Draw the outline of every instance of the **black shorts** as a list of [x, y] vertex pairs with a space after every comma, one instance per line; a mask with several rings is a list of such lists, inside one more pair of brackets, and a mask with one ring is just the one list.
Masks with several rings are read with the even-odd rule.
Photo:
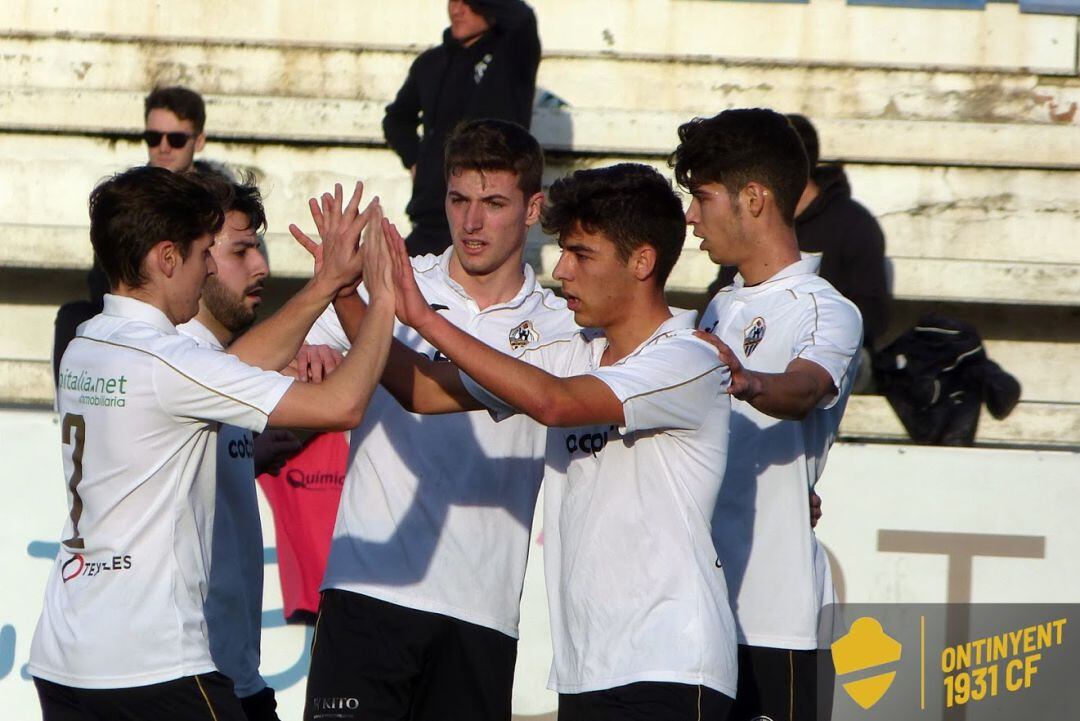
[[665, 682], [638, 682], [614, 688], [584, 693], [559, 695], [558, 721], [726, 721], [733, 701], [728, 695], [704, 686]]
[[411, 609], [351, 592], [330, 590], [323, 592], [313, 641], [304, 715], [305, 721], [395, 721], [399, 720], [422, 721], [510, 721], [511, 699], [517, 640], [500, 632], [443, 615]]
[[232, 681], [221, 673], [212, 672], [151, 685], [117, 689], [88, 689], [76, 688], [34, 678], [42, 710], [43, 721], [167, 721], [246, 721], [239, 701], [234, 694]]
[[819, 718], [828, 719], [831, 714], [832, 682], [831, 659], [827, 651], [795, 650], [740, 645], [738, 649], [739, 674], [736, 699], [729, 721], [749, 721], [763, 718], [772, 721], [815, 721]]

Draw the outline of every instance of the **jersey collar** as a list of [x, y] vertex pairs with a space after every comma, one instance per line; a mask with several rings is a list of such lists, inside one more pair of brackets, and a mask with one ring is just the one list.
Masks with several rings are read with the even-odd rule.
[[203, 324], [196, 319], [193, 319], [177, 327], [179, 331], [198, 340], [216, 350], [223, 351], [224, 347], [214, 334]]
[[[495, 304], [481, 312], [485, 312], [494, 308], [513, 308], [521, 305], [528, 296], [539, 289], [534, 270], [527, 262], [523, 264], [524, 281], [517, 294], [511, 299], [503, 303]], [[439, 256], [438, 267], [446, 285], [460, 295], [464, 301], [468, 302], [473, 300], [462, 286], [452, 278], [449, 272], [450, 259], [453, 252], [453, 245]]]
[[150, 325], [166, 334], [176, 335], [178, 331], [161, 310], [152, 305], [131, 297], [109, 294], [105, 294], [103, 302], [103, 314], [143, 322]]
[[[660, 324], [652, 334], [633, 351], [612, 364], [618, 366], [628, 359], [636, 355], [644, 348], [653, 343], [658, 339], [666, 335], [683, 330], [692, 330], [696, 328], [697, 312], [692, 310], [687, 310], [671, 307], [672, 317]], [[604, 338], [604, 342], [595, 344], [594, 353], [594, 362], [598, 367], [601, 358], [608, 345], [607, 339]], [[596, 338], [603, 337], [601, 329], [583, 329], [582, 333], [588, 338]]]

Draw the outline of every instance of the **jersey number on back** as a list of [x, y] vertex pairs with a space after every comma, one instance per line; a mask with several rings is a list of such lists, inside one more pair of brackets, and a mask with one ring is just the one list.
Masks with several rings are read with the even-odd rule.
[[62, 442], [66, 445], [72, 445], [72, 463], [73, 469], [68, 484], [72, 497], [70, 516], [73, 530], [73, 536], [61, 542], [70, 549], [84, 549], [84, 540], [79, 536], [78, 525], [83, 509], [83, 502], [76, 488], [82, 479], [83, 472], [82, 467], [85, 438], [85, 421], [83, 416], [69, 413], [64, 416], [61, 432], [62, 436]]

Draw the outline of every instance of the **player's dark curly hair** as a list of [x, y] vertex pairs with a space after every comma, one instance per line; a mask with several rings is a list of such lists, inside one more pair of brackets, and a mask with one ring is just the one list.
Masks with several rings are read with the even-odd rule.
[[130, 287], [141, 287], [147, 280], [142, 270], [143, 261], [151, 249], [160, 241], [171, 240], [177, 245], [182, 257], [187, 257], [192, 242], [207, 234], [214, 235], [222, 228], [224, 213], [219, 198], [201, 183], [184, 174], [157, 167], [139, 166], [113, 176], [99, 184], [89, 197], [90, 237], [96, 258], [107, 277], [111, 288], [116, 289], [121, 282]]
[[232, 202], [225, 207], [225, 211], [237, 211], [243, 213], [249, 220], [248, 229], [252, 229], [259, 236], [265, 231], [267, 223], [261, 193], [252, 174], [248, 173], [242, 175], [240, 181], [233, 184], [233, 195]]
[[190, 177], [203, 185], [216, 196], [225, 212], [241, 212], [248, 218], [248, 225], [243, 229], [252, 229], [258, 236], [266, 230], [266, 217], [261, 194], [255, 182], [255, 175], [249, 171], [237, 173], [231, 169], [221, 170], [211, 166], [197, 164], [195, 169], [187, 172]]
[[678, 128], [680, 143], [669, 159], [678, 183], [688, 189], [713, 182], [722, 184], [732, 196], [736, 195], [751, 181], [760, 183], [772, 191], [782, 218], [789, 225], [793, 225], [795, 209], [808, 178], [808, 160], [802, 142], [786, 117], [769, 109], [756, 108], [726, 110], [711, 118], [696, 118]]
[[652, 245], [657, 251], [656, 276], [659, 287], [663, 287], [681, 252], [685, 237], [685, 220], [681, 201], [667, 180], [651, 166], [633, 163], [622, 163], [604, 168], [579, 170], [553, 184], [548, 193], [548, 201], [541, 213], [541, 224], [546, 233], [561, 237], [579, 227], [586, 232], [602, 234], [614, 243], [622, 261], [628, 260], [632, 251], [644, 244]]
[[807, 155], [810, 172], [812, 173], [820, 160], [820, 147], [818, 135], [816, 129], [810, 120], [804, 115], [791, 113], [786, 116], [802, 142]]
[[459, 123], [446, 141], [444, 159], [445, 179], [467, 170], [486, 171], [509, 171], [517, 174], [519, 188], [527, 199], [541, 190], [544, 165], [544, 155], [539, 143], [524, 127], [509, 121], [494, 119], [477, 119]]

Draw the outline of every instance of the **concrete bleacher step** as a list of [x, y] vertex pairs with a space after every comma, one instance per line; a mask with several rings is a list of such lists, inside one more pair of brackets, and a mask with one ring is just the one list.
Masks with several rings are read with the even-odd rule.
[[[724, 57], [752, 61], [766, 59], [774, 62], [972, 69], [1020, 69], [1066, 75], [1075, 74], [1077, 38], [1074, 18], [1024, 13], [1014, 3], [988, 3], [980, 9], [851, 6], [842, 0], [817, 0], [807, 3], [743, 3], [648, 0], [538, 0], [536, 6], [542, 42], [547, 53], [584, 52], [690, 58]], [[26, 0], [11, 0], [0, 5], [0, 26], [32, 37], [60, 33], [76, 37], [126, 37], [154, 39], [162, 44], [194, 42], [259, 45], [426, 46], [436, 42], [446, 24], [445, 8], [426, 0], [357, 3], [346, 0], [325, 0], [314, 11], [309, 3], [245, 0], [224, 4], [214, 0], [191, 0], [183, 4], [131, 3], [118, 0], [67, 4], [60, 13], [50, 4]], [[702, 28], [738, 30], [702, 32]], [[751, 32], [766, 26], [769, 32]]]
[[[815, 117], [829, 159], [861, 162], [1061, 169], [1080, 169], [1080, 124], [1025, 123], [1021, 133], [1015, 124], [937, 120], [833, 118]], [[211, 139], [240, 139], [253, 142], [383, 145], [381, 124], [386, 100], [235, 95], [211, 96], [207, 98], [212, 124], [209, 130]], [[664, 157], [677, 145], [677, 127], [702, 111], [570, 107], [556, 109], [539, 108], [534, 112], [533, 131], [546, 149], [577, 153]], [[53, 88], [0, 88], [0, 129], [17, 132], [118, 136], [132, 137], [142, 130], [139, 121], [144, 91]]]
[[[1000, 421], [994, 419], [984, 411], [981, 415], [976, 435], [976, 442], [981, 445], [1020, 445], [1075, 448], [1080, 445], [1080, 403], [1026, 402], [1022, 401], [1008, 417]], [[840, 430], [840, 438], [846, 440], [901, 441], [907, 438], [902, 425], [883, 396], [851, 396]]]
[[[1065, 78], [1040, 74], [1028, 67], [1009, 69], [927, 69], [861, 64], [827, 65], [756, 60], [741, 61], [717, 54], [699, 58], [683, 53], [656, 55], [610, 52], [562, 52], [546, 47], [537, 83], [575, 108], [704, 112], [709, 108], [767, 105], [814, 116], [878, 120], [914, 120], [1067, 125], [1079, 122], [1070, 115], [1071, 104], [1080, 98], [1080, 89]], [[417, 52], [417, 47], [291, 43], [279, 39], [258, 43], [200, 38], [196, 40], [69, 34], [63, 36], [0, 32], [6, 51], [0, 58], [0, 85], [20, 89], [144, 92], [154, 82], [181, 81], [198, 88], [211, 99], [233, 96], [389, 101], [395, 94]], [[120, 118], [115, 128], [134, 126], [138, 116]]]
[[[1018, 378], [1022, 386], [1022, 397], [1024, 401], [1047, 403], [1080, 404], [1080, 347], [1076, 344], [1056, 344], [1037, 341], [1018, 341], [999, 339], [990, 339], [984, 342], [989, 357]], [[6, 346], [6, 358], [11, 362], [44, 362], [51, 352], [54, 309], [50, 307], [35, 306], [9, 307], [4, 308], [14, 327], [20, 331], [18, 338], [9, 337], [9, 329], [0, 330], [0, 343]]]
[[[980, 259], [891, 256], [888, 260], [894, 279], [894, 297], [906, 300], [973, 301], [1009, 304], [1076, 305], [1080, 286], [1080, 264], [1046, 263]], [[51, 268], [61, 270], [89, 269], [92, 259], [87, 226], [57, 226], [0, 224], [0, 231], [8, 240], [0, 245], [0, 267], [23, 268]], [[668, 281], [670, 291], [699, 293], [716, 277], [717, 269], [704, 253], [697, 250], [695, 238], [692, 238]], [[310, 259], [289, 234], [271, 233], [266, 238], [275, 274], [284, 277], [307, 277], [310, 273]], [[559, 250], [550, 238], [535, 233], [530, 255], [543, 282], [553, 283], [550, 275], [558, 259]], [[300, 210], [298, 221], [305, 227], [311, 225]]]
[[[1020, 403], [1007, 419], [998, 422], [984, 412], [978, 427], [976, 442], [981, 445], [1034, 445], [1050, 447], [1075, 447], [1080, 445], [1080, 403], [1057, 403], [1025, 401]], [[21, 361], [0, 359], [0, 389], [4, 389], [0, 403], [28, 406], [46, 407], [53, 405], [54, 395], [51, 365], [48, 361]], [[908, 438], [902, 426], [884, 398], [877, 396], [854, 396], [850, 399], [840, 431], [842, 440], [902, 441]]]

